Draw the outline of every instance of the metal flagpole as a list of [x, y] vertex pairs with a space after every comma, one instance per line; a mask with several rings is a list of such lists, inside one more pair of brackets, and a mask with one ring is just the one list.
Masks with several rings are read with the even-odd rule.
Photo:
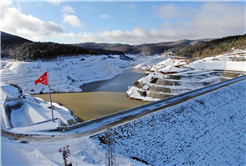
[[52, 100], [51, 96], [50, 87], [48, 75], [48, 71], [47, 73], [48, 83], [50, 97], [51, 106], [52, 118], [53, 122], [54, 122], [53, 108], [52, 104]]

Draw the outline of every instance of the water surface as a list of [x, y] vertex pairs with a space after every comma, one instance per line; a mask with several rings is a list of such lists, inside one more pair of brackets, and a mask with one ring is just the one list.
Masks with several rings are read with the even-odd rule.
[[83, 91], [84, 92], [95, 92], [102, 91], [121, 92], [125, 92], [128, 90], [128, 86], [133, 86], [134, 83], [139, 79], [146, 76], [147, 75], [143, 72], [145, 71], [140, 69], [135, 69], [131, 67], [127, 67], [121, 74], [117, 76], [112, 79], [103, 81], [99, 81], [83, 85], [80, 87]]
[[[137, 100], [132, 100], [127, 98], [126, 93], [128, 86], [133, 86], [134, 82], [141, 78], [145, 76], [144, 71], [139, 69], [132, 69], [130, 66], [123, 71], [123, 73], [109, 80], [95, 82], [86, 84], [81, 86], [84, 92], [76, 93], [52, 93], [52, 102], [60, 103], [67, 108], [73, 111], [74, 115], [79, 117], [85, 121], [89, 120], [127, 109], [148, 103]], [[41, 94], [39, 95], [33, 95], [36, 97], [40, 97], [46, 101], [50, 101], [49, 94]]]

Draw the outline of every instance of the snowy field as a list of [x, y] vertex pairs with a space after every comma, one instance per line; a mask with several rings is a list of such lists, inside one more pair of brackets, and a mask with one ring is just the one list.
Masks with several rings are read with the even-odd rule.
[[[134, 158], [142, 162], [142, 164], [146, 163], [150, 165], [245, 165], [245, 155], [246, 151], [245, 134], [246, 118], [245, 120], [246, 100], [246, 80], [240, 82], [210, 93], [204, 95], [180, 104], [147, 116], [119, 126], [114, 129], [115, 147], [117, 154], [127, 156], [130, 158]], [[104, 140], [104, 134], [102, 133], [94, 138]]]
[[[1, 141], [2, 145], [2, 152], [1, 161], [2, 165], [20, 165], [24, 166], [33, 165], [41, 165], [58, 166], [63, 164], [62, 154], [58, 150], [66, 145], [70, 146], [71, 155], [68, 159], [68, 163], [72, 162], [74, 166], [75, 165], [105, 165], [105, 152], [104, 148], [99, 145], [97, 141], [93, 140], [88, 137], [81, 137], [77, 138], [72, 136], [70, 138], [66, 138], [66, 140], [59, 139], [59, 137], [47, 138], [39, 139], [31, 141], [24, 143], [20, 143], [20, 140], [10, 140], [3, 136]], [[141, 165], [141, 163], [125, 156], [116, 156], [117, 163], [121, 165]]]
[[22, 88], [24, 93], [48, 93], [48, 86], [43, 86], [40, 84], [36, 85], [34, 84], [35, 80], [39, 78], [44, 72], [48, 71], [49, 82], [51, 88], [51, 92], [78, 92], [82, 91], [79, 87], [84, 84], [96, 81], [111, 79], [122, 72], [122, 69], [119, 67], [124, 67], [129, 66], [129, 61], [121, 60], [119, 56], [105, 56], [85, 56], [65, 58], [59, 58], [56, 60], [48, 62], [37, 61], [33, 62], [24, 62], [9, 60], [1, 60], [1, 73], [0, 71], [1, 82], [9, 84], [15, 84]]

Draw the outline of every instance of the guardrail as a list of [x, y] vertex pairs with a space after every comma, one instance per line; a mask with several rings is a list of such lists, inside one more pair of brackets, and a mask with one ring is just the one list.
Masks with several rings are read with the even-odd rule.
[[58, 132], [59, 131], [69, 131], [78, 128], [87, 126], [93, 124], [98, 124], [96, 125], [105, 124], [110, 124], [114, 122], [119, 121], [127, 117], [128, 116], [134, 116], [138, 114], [142, 114], [143, 116], [153, 111], [150, 110], [156, 110], [161, 109], [165, 106], [176, 102], [187, 98], [191, 98], [195, 96], [204, 94], [221, 88], [241, 81], [246, 79], [246, 75], [243, 76], [237, 77], [232, 79], [215, 84], [204, 87], [199, 89], [193, 90], [189, 92], [184, 93], [167, 98], [154, 102], [143, 105], [118, 112], [111, 114], [95, 119], [94, 119], [84, 122], [70, 126], [65, 126], [57, 127]]

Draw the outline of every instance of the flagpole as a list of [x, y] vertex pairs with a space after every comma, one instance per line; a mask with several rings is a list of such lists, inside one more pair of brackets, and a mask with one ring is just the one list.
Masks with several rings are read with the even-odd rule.
[[[48, 84], [50, 97], [51, 106], [52, 118], [52, 119], [54, 123], [54, 119], [53, 110], [52, 101], [50, 89], [49, 78], [48, 79]], [[47, 78], [48, 76], [48, 71], [47, 73]]]

